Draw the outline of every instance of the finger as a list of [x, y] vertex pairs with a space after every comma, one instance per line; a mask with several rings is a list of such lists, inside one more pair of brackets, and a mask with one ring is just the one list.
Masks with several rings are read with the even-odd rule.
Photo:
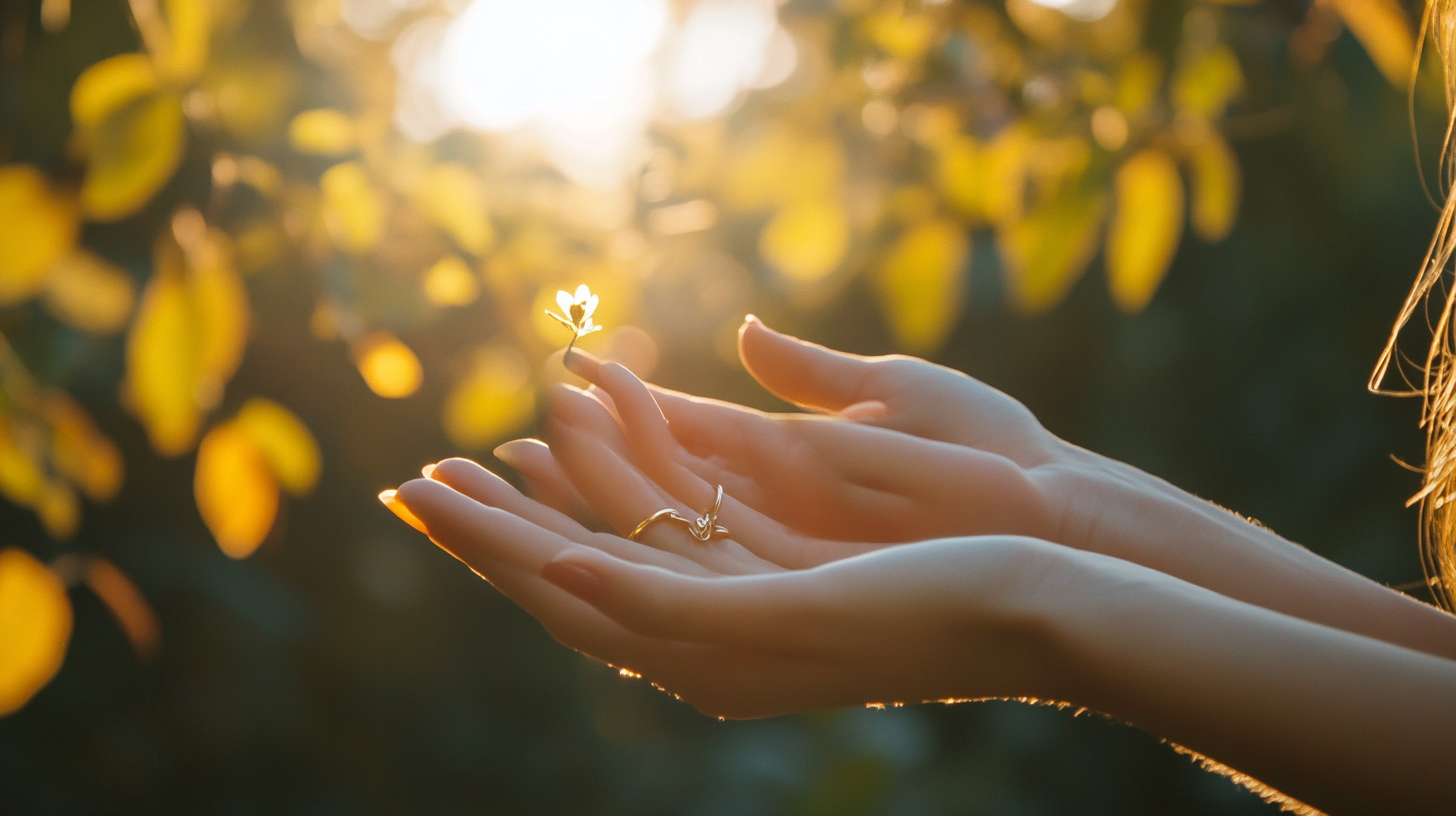
[[[711, 506], [722, 483], [704, 479], [681, 461], [681, 447], [669, 429], [667, 420], [646, 385], [626, 368], [616, 363], [598, 363], [583, 357], [578, 359], [576, 370], [612, 396], [633, 455], [632, 460], [651, 480], [690, 508], [706, 508]], [[749, 509], [731, 492], [725, 499], [722, 519], [737, 525], [735, 540], [760, 556], [782, 566], [802, 566], [798, 561], [799, 552], [783, 545], [795, 544], [798, 537], [779, 524]], [[764, 422], [752, 427], [740, 422], [735, 429], [751, 445], [762, 446], [781, 436]], [[735, 512], [736, 507], [749, 512]]]
[[524, 570], [537, 570], [565, 549], [578, 545], [570, 539], [501, 508], [480, 502], [435, 479], [414, 479], [400, 486], [395, 495], [421, 521], [432, 540], [469, 566], [493, 561]]
[[756, 477], [763, 474], [748, 467], [757, 457], [756, 452], [778, 436], [767, 418], [760, 412], [725, 402], [690, 396], [649, 384], [649, 389], [669, 423], [669, 429], [679, 445], [678, 462], [706, 483], [723, 486], [726, 492], [748, 505], [762, 512], [766, 507], [762, 486]]
[[667, 421], [646, 385], [626, 368], [614, 362], [601, 362], [586, 355], [573, 354], [570, 365], [574, 372], [592, 382], [610, 396], [632, 454], [632, 460], [649, 478], [691, 506], [708, 506], [714, 499], [714, 487], [702, 487], [702, 482], [682, 462], [682, 449], [669, 429]]
[[[557, 457], [586, 500], [614, 527], [626, 535], [640, 522], [665, 506], [688, 520], [703, 516], [716, 500], [718, 484], [709, 483], [687, 469], [677, 469], [672, 485], [656, 483], [625, 458], [571, 424], [577, 410], [564, 404], [561, 410], [552, 410], [553, 435], [560, 434], [561, 444], [552, 445]], [[734, 556], [726, 563], [717, 559], [715, 541], [699, 542], [683, 533], [679, 525], [667, 522], [656, 523], [641, 534], [644, 541], [696, 559], [729, 574], [763, 571], [765, 563], [782, 568], [803, 568], [874, 549], [872, 544], [832, 542], [806, 536], [726, 494], [717, 517], [738, 547], [722, 546]], [[572, 394], [563, 394], [563, 402], [583, 402]]]
[[644, 636], [696, 643], [713, 643], [762, 650], [783, 650], [794, 654], [813, 653], [824, 640], [820, 633], [833, 622], [832, 602], [814, 582], [801, 579], [807, 572], [789, 572], [766, 576], [688, 577], [655, 568], [636, 565], [579, 548], [543, 566], [542, 576], [591, 604], [628, 629]]
[[577, 541], [592, 534], [574, 520], [562, 513], [524, 496], [511, 485], [494, 473], [474, 462], [463, 458], [450, 458], [437, 463], [428, 478], [439, 482], [478, 502], [504, 510], [558, 535]]
[[[683, 519], [694, 519], [699, 515], [660, 489], [627, 461], [594, 435], [562, 419], [561, 412], [553, 411], [550, 432], [553, 452], [565, 471], [586, 499], [608, 523], [624, 536], [631, 534], [643, 520], [664, 509], [672, 509]], [[758, 558], [731, 539], [717, 538], [704, 542], [696, 540], [681, 523], [663, 519], [641, 531], [637, 540], [651, 547], [692, 560], [711, 570], [726, 574], [739, 574], [774, 569], [773, 565]]]
[[[697, 563], [607, 534], [590, 531], [571, 519], [522, 495], [513, 487], [495, 474], [468, 460], [453, 458], [441, 462], [433, 468], [430, 479], [451, 489], [469, 501], [493, 510], [498, 510], [571, 542], [600, 549], [620, 558], [685, 571], [691, 574], [708, 574]], [[471, 509], [457, 503], [449, 503], [456, 513]]]
[[494, 455], [516, 471], [528, 485], [533, 496], [536, 500], [576, 520], [584, 526], [599, 528], [605, 524], [570, 482], [544, 442], [534, 439], [520, 439], [507, 442], [494, 449]]
[[870, 359], [830, 349], [773, 331], [750, 314], [739, 331], [739, 355], [746, 369], [767, 390], [791, 403], [836, 412], [880, 395], [866, 393], [872, 364]]

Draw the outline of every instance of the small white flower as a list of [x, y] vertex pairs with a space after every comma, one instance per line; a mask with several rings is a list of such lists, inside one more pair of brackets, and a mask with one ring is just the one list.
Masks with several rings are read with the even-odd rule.
[[559, 314], [550, 310], [545, 310], [546, 314], [562, 324], [574, 333], [568, 349], [574, 344], [575, 340], [602, 329], [601, 325], [594, 325], [592, 316], [599, 302], [599, 296], [592, 294], [587, 284], [580, 284], [574, 294], [559, 289], [556, 299], [564, 314]]

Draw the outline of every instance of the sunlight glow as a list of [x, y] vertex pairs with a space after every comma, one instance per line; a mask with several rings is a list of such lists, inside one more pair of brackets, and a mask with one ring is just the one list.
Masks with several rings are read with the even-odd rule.
[[1084, 22], [1092, 22], [1102, 19], [1116, 6], [1117, 0], [1031, 0], [1036, 4], [1049, 8], [1055, 9], [1074, 19]]
[[667, 0], [474, 0], [453, 20], [436, 16], [421, 19], [398, 36], [390, 53], [402, 77], [395, 122], [412, 138], [427, 142], [459, 126], [494, 132], [526, 132], [539, 140], [557, 166], [579, 183], [611, 188], [641, 165], [642, 137], [648, 120], [659, 114], [697, 120], [724, 114], [746, 89], [776, 85], [791, 76], [798, 60], [792, 37], [778, 25], [776, 0], [697, 0], [678, 26], [670, 21]]
[[582, 114], [614, 96], [641, 68], [658, 45], [667, 22], [667, 8], [664, 0], [533, 0], [527, 4], [515, 0], [476, 0], [452, 25], [444, 44], [446, 96], [466, 123], [489, 130], [509, 130], [538, 118], [554, 118]]

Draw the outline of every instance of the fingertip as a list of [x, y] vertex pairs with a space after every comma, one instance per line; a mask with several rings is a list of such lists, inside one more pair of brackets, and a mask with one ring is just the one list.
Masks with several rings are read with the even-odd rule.
[[549, 452], [549, 448], [543, 441], [532, 439], [524, 438], [509, 441], [498, 446], [493, 450], [493, 454], [500, 460], [509, 466], [519, 471], [528, 465], [539, 448], [546, 448]]
[[595, 400], [588, 392], [566, 383], [559, 383], [552, 387], [548, 400], [550, 407], [550, 415], [552, 419], [572, 424], [580, 424], [586, 420]]
[[838, 413], [841, 418], [851, 421], [869, 421], [883, 418], [889, 414], [888, 406], [880, 400], [869, 400], [847, 406]]
[[577, 348], [573, 348], [564, 354], [563, 363], [566, 368], [577, 375], [589, 380], [594, 380], [594, 375], [601, 366], [600, 359], [585, 351]]
[[421, 533], [428, 535], [429, 531], [422, 521], [416, 516], [403, 499], [399, 498], [397, 489], [385, 489], [378, 494], [379, 500], [399, 518]]

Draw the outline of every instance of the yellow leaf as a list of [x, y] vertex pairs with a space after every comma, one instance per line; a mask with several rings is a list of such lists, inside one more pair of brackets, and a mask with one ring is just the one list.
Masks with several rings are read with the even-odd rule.
[[186, 82], [196, 78], [201, 73], [207, 62], [211, 29], [211, 7], [213, 0], [164, 0], [169, 32], [168, 49], [165, 62], [165, 73], [175, 82]]
[[153, 275], [146, 288], [127, 342], [127, 391], [131, 408], [146, 429], [154, 449], [163, 456], [177, 456], [189, 449], [200, 427], [203, 413], [217, 404], [226, 383], [239, 365], [246, 341], [248, 318], [247, 294], [228, 261], [224, 237], [201, 224], [199, 216], [195, 235], [190, 234], [187, 253], [167, 234], [158, 241]]
[[92, 218], [99, 221], [115, 221], [130, 215], [141, 209], [171, 178], [183, 156], [186, 139], [185, 123], [180, 100], [173, 94], [164, 93], [142, 97], [115, 112], [96, 127], [87, 140], [90, 154], [81, 192], [83, 210]]
[[982, 154], [982, 204], [987, 220], [994, 224], [1005, 224], [1020, 218], [1024, 207], [1029, 155], [1033, 144], [1033, 138], [1029, 129], [1020, 123], [1003, 128], [986, 146]]
[[221, 230], [209, 229], [205, 238], [187, 253], [189, 272], [187, 278], [198, 348], [197, 397], [199, 409], [209, 410], [221, 400], [223, 389], [239, 365], [246, 347], [249, 317], [248, 294], [232, 265], [230, 240]]
[[80, 511], [78, 500], [72, 488], [63, 481], [52, 481], [46, 485], [39, 495], [35, 504], [35, 509], [48, 535], [55, 540], [66, 540], [74, 535], [79, 525]]
[[319, 448], [312, 434], [298, 417], [282, 405], [264, 398], [255, 397], [248, 400], [236, 416], [236, 423], [249, 437], [259, 450], [283, 489], [296, 496], [302, 496], [310, 493], [318, 480], [321, 464]]
[[463, 165], [456, 163], [443, 163], [429, 169], [413, 192], [412, 198], [417, 207], [436, 224], [452, 236], [461, 248], [478, 257], [484, 255], [490, 248], [495, 238], [480, 180]]
[[519, 351], [507, 346], [497, 346], [482, 350], [471, 373], [451, 390], [442, 408], [442, 419], [447, 434], [454, 444], [466, 449], [480, 449], [495, 443], [529, 423], [535, 412], [534, 389], [530, 381], [530, 367]]
[[197, 380], [198, 364], [195, 320], [188, 293], [185, 272], [176, 265], [158, 265], [143, 293], [137, 315], [127, 339], [127, 402], [146, 430], [152, 446], [159, 454], [170, 457], [182, 454], [190, 447], [199, 429], [201, 417], [197, 404]]
[[934, 18], [925, 14], [905, 14], [901, 8], [893, 6], [866, 16], [862, 24], [871, 41], [888, 54], [908, 60], [919, 59], [929, 47], [938, 29]]
[[367, 385], [376, 395], [387, 398], [404, 398], [414, 393], [422, 383], [423, 373], [419, 360], [411, 349], [388, 332], [376, 332], [363, 340], [355, 348], [356, 364]]
[[78, 216], [74, 203], [53, 191], [43, 174], [29, 165], [0, 166], [0, 306], [31, 297], [42, 289], [53, 267], [74, 245], [79, 227]]
[[1236, 56], [1230, 48], [1221, 44], [1184, 62], [1173, 80], [1171, 95], [1176, 108], [1212, 118], [1222, 115], [1226, 107], [1243, 89], [1244, 77]]
[[963, 300], [963, 274], [969, 243], [965, 227], [949, 219], [937, 219], [911, 227], [896, 242], [886, 255], [877, 282], [882, 306], [892, 333], [901, 347], [913, 353], [927, 355], [937, 350], [944, 342], [959, 316]]
[[1180, 240], [1183, 226], [1185, 201], [1183, 185], [1176, 163], [1166, 154], [1155, 149], [1146, 149], [1129, 158], [1118, 170], [1115, 179], [1116, 208], [1110, 224], [1105, 253], [1111, 295], [1116, 305], [1127, 314], [1141, 311], [1151, 299], [1167, 272]]
[[377, 245], [383, 233], [385, 218], [385, 200], [370, 180], [362, 165], [354, 160], [335, 165], [327, 170], [320, 179], [324, 202], [324, 215], [335, 244], [350, 254], [361, 255], [367, 253]]
[[47, 309], [59, 320], [83, 331], [100, 334], [113, 333], [124, 328], [134, 306], [136, 298], [135, 283], [128, 273], [85, 249], [77, 248], [55, 266], [47, 280], [44, 301]]
[[1019, 222], [1003, 228], [998, 232], [998, 244], [1005, 266], [1007, 288], [1013, 305], [1024, 313], [1042, 313], [1060, 302], [1084, 271], [1097, 249], [1099, 232], [1106, 210], [1105, 197], [1078, 187], [1072, 187], [1034, 210]]
[[297, 75], [289, 67], [275, 60], [261, 59], [248, 59], [211, 69], [202, 78], [202, 89], [213, 102], [218, 119], [227, 132], [246, 142], [268, 141], [283, 121], [296, 89]]
[[159, 88], [159, 82], [153, 61], [147, 54], [129, 53], [110, 57], [88, 67], [78, 78], [71, 91], [70, 108], [73, 123], [77, 129], [88, 130], [97, 127], [107, 118], [129, 104], [151, 94]]
[[44, 489], [45, 478], [37, 462], [19, 443], [15, 436], [10, 422], [0, 414], [0, 495], [21, 506], [33, 506]]
[[826, 198], [797, 201], [784, 205], [764, 229], [760, 237], [759, 249], [764, 259], [793, 281], [804, 283], [811, 282], [825, 277], [837, 268], [847, 252], [850, 236], [848, 218], [842, 207], [834, 201]]
[[984, 216], [984, 194], [987, 181], [981, 148], [974, 138], [966, 136], [955, 136], [942, 144], [937, 152], [936, 183], [948, 201], [967, 217], [979, 218]]
[[194, 482], [194, 498], [204, 522], [225, 554], [234, 559], [247, 558], [265, 540], [274, 523], [279, 501], [278, 486], [264, 456], [247, 432], [234, 422], [226, 422], [216, 426], [205, 435], [198, 450]]
[[1150, 107], [1156, 100], [1163, 73], [1162, 65], [1158, 58], [1147, 52], [1139, 52], [1129, 57], [1123, 62], [1118, 76], [1115, 94], [1115, 106], [1129, 117], [1135, 119]]
[[1376, 66], [1392, 85], [1404, 90], [1410, 82], [1415, 48], [1415, 39], [1410, 22], [1400, 4], [1394, 0], [1330, 0], [1335, 11], [1368, 53]]
[[64, 661], [72, 628], [72, 610], [65, 588], [57, 577], [45, 566], [24, 550], [10, 548], [0, 552], [0, 657], [0, 716], [5, 716], [21, 708], [52, 679]]
[[474, 302], [479, 296], [479, 284], [475, 275], [467, 264], [456, 255], [447, 255], [435, 263], [426, 273], [424, 279], [424, 290], [427, 298], [432, 304], [440, 306], [463, 306]]
[[1241, 196], [1241, 177], [1237, 158], [1225, 140], [1211, 128], [1205, 137], [1192, 147], [1188, 158], [1191, 196], [1191, 222], [1194, 232], [1203, 240], [1211, 243], [1223, 240], [1230, 232], [1237, 218]]
[[355, 123], [345, 114], [335, 109], [315, 109], [300, 113], [293, 119], [289, 127], [289, 141], [294, 150], [303, 154], [326, 156], [340, 156], [353, 150], [356, 145]]
[[115, 445], [99, 431], [81, 406], [64, 391], [53, 389], [46, 393], [43, 404], [43, 413], [52, 430], [51, 457], [58, 470], [78, 486], [87, 497], [98, 502], [111, 500], [119, 490], [123, 479], [124, 467], [120, 452]]

